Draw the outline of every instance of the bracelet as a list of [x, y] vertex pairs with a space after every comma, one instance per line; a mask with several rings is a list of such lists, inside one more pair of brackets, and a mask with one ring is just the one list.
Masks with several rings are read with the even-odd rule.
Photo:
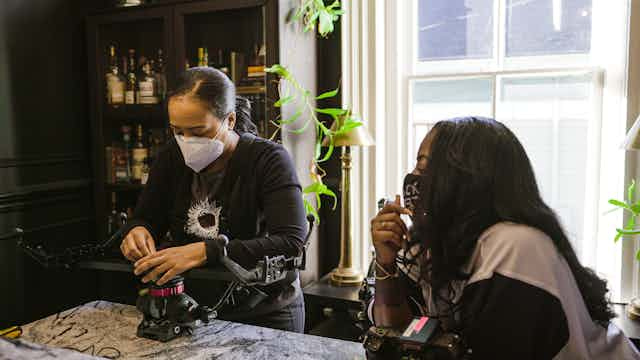
[[398, 278], [399, 276], [399, 271], [397, 266], [395, 266], [395, 272], [391, 274], [381, 265], [377, 262], [377, 259], [373, 259], [376, 266], [376, 269], [378, 269], [382, 272], [383, 276], [378, 276], [376, 273], [375, 280], [386, 280], [392, 278]]

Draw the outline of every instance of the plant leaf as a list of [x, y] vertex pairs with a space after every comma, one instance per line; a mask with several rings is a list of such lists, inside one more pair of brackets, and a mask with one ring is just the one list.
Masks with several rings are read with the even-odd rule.
[[333, 199], [333, 203], [332, 210], [335, 210], [337, 207], [337, 197], [335, 193], [332, 190], [325, 186], [325, 190], [322, 194], [322, 195], [329, 196]]
[[319, 113], [324, 114], [330, 115], [335, 117], [344, 115], [349, 111], [344, 109], [338, 108], [324, 108], [322, 109], [315, 109], [315, 111]]
[[293, 114], [290, 118], [282, 120], [279, 121], [279, 123], [284, 125], [286, 124], [290, 124], [295, 123], [302, 114], [302, 110], [298, 110], [297, 112]]
[[336, 96], [339, 90], [339, 88], [337, 88], [334, 90], [328, 91], [321, 94], [316, 97], [315, 99], [318, 100], [329, 98]]
[[639, 262], [640, 260], [640, 248], [636, 253], [636, 258]]
[[619, 234], [628, 235], [635, 235], [640, 234], [640, 230], [634, 230], [620, 229], [616, 229], [616, 230]]
[[[334, 201], [333, 207], [334, 211], [337, 206], [337, 197], [335, 193], [324, 184], [320, 182], [314, 182], [308, 186], [303, 190], [303, 194], [309, 194], [314, 193], [318, 195], [323, 195], [331, 197]], [[318, 197], [318, 201], [320, 201], [319, 199]]]
[[294, 99], [294, 96], [288, 96], [281, 98], [274, 103], [274, 107], [280, 107], [290, 102]]
[[307, 194], [314, 193], [320, 191], [323, 184], [321, 182], [317, 181], [309, 185], [303, 189], [303, 194]]
[[328, 10], [332, 10], [340, 6], [340, 2], [337, 0], [335, 1], [330, 5], [325, 8]]
[[319, 11], [319, 16], [318, 21], [319, 19], [318, 31], [321, 36], [325, 37], [334, 30], [334, 25], [333, 23], [334, 19], [333, 15], [326, 10], [327, 9], [323, 9]]
[[291, 74], [287, 68], [279, 64], [273, 64], [272, 66], [265, 69], [265, 72], [275, 74], [287, 80], [291, 80]]
[[291, 133], [296, 134], [302, 134], [306, 130], [309, 125], [311, 121], [309, 118], [302, 127], [294, 130], [290, 130]]
[[341, 134], [347, 133], [353, 129], [363, 125], [363, 123], [361, 122], [346, 122], [336, 131], [336, 135]]
[[634, 179], [632, 179], [632, 181], [628, 189], [627, 194], [627, 200], [629, 204], [630, 204], [634, 203], [635, 195], [635, 188], [636, 188]]
[[621, 201], [613, 199], [610, 199], [608, 202], [609, 204], [620, 207], [626, 209], [631, 210], [629, 206], [625, 203]]
[[333, 140], [330, 140], [327, 152], [326, 152], [324, 157], [321, 159], [317, 161], [319, 162], [324, 162], [328, 160], [331, 156], [334, 150], [334, 144]]
[[618, 233], [617, 234], [614, 239], [614, 243], [617, 243], [623, 235], [624, 234]]
[[[329, 128], [328, 128], [321, 122], [319, 122], [318, 125], [321, 131], [322, 135], [328, 136], [330, 133], [331, 132]], [[318, 139], [321, 140], [321, 137]]]
[[605, 215], [619, 210], [622, 208], [617, 207], [612, 209], [611, 209], [604, 212], [603, 215]]
[[317, 223], [320, 223], [320, 219], [317, 210], [305, 199], [303, 199], [303, 201], [305, 209], [307, 215], [309, 214], [313, 215], [314, 218]]

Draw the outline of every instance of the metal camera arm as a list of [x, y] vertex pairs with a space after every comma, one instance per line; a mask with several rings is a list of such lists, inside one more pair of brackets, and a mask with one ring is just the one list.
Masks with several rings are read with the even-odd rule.
[[123, 233], [125, 228], [122, 227], [110, 237], [101, 243], [91, 243], [78, 245], [66, 248], [58, 252], [52, 252], [48, 251], [41, 245], [36, 245], [26, 242], [23, 237], [23, 232], [20, 228], [16, 228], [15, 232], [21, 236], [17, 243], [19, 248], [45, 268], [63, 268], [70, 269], [80, 262], [103, 257], [113, 244], [119, 243], [125, 235]]
[[183, 279], [180, 275], [161, 287], [151, 283], [148, 289], [142, 291], [137, 301], [137, 308], [143, 315], [143, 321], [139, 324], [137, 332], [138, 336], [165, 342], [186, 333], [191, 334], [199, 324], [208, 322], [218, 317], [221, 308], [232, 299], [234, 292], [240, 289], [246, 290], [246, 300], [239, 310], [246, 311], [252, 309], [260, 302], [267, 298], [267, 294], [256, 287], [261, 286], [266, 286], [285, 279], [289, 271], [294, 271], [301, 268], [304, 263], [304, 252], [296, 257], [286, 257], [282, 255], [273, 257], [266, 256], [251, 269], [246, 269], [229, 257], [226, 248], [229, 241], [226, 236], [221, 235], [215, 239], [221, 251], [218, 260], [231, 279], [215, 305], [211, 306], [202, 306], [184, 292]]

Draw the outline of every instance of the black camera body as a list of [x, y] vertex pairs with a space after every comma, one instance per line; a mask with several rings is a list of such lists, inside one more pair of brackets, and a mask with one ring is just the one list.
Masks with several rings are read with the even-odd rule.
[[137, 309], [142, 313], [143, 318], [137, 329], [137, 336], [163, 342], [169, 341], [185, 333], [190, 334], [202, 323], [207, 323], [217, 317], [217, 312], [209, 307], [201, 306], [191, 297], [184, 292], [184, 285], [182, 276], [178, 276], [161, 287], [154, 284], [140, 292], [136, 305]]
[[439, 320], [426, 317], [416, 317], [403, 331], [372, 326], [365, 335], [363, 344], [366, 351], [367, 358], [372, 360], [383, 359], [430, 360], [435, 359], [442, 360], [471, 359], [471, 352], [458, 334], [441, 331]]

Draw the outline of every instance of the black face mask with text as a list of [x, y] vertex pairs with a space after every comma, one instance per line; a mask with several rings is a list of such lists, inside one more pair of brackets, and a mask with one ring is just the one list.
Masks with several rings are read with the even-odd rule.
[[404, 180], [403, 189], [403, 193], [404, 207], [410, 210], [415, 214], [416, 210], [416, 206], [418, 205], [420, 193], [419, 188], [419, 184], [421, 176], [410, 173], [405, 176]]

